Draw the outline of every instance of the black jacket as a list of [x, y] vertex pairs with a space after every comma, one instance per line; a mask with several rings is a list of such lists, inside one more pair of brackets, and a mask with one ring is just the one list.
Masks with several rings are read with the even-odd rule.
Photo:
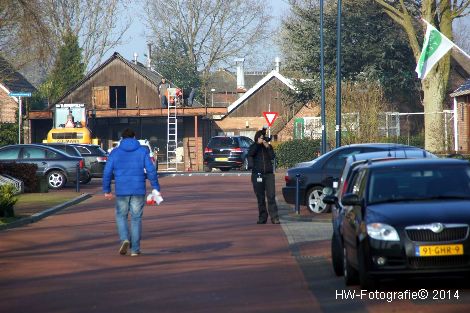
[[269, 173], [273, 173], [274, 168], [273, 167], [273, 161], [275, 157], [274, 151], [271, 145], [267, 148], [262, 144], [255, 143], [250, 146], [248, 153], [248, 157], [252, 159], [252, 173], [263, 173], [261, 174]]

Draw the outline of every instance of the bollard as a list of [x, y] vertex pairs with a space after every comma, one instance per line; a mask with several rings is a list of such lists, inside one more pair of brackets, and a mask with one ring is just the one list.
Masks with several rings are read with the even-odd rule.
[[78, 162], [76, 165], [76, 192], [80, 192], [80, 165]]
[[300, 190], [299, 182], [300, 178], [300, 174], [296, 174], [296, 191], [295, 208], [296, 214], [300, 215], [300, 201], [299, 196], [300, 192], [299, 188]]

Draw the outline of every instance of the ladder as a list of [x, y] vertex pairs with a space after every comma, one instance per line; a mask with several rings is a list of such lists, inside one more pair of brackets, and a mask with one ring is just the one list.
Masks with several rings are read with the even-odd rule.
[[168, 104], [167, 113], [167, 171], [177, 171], [177, 153], [176, 155], [177, 147], [177, 105], [176, 88], [167, 88], [167, 106]]

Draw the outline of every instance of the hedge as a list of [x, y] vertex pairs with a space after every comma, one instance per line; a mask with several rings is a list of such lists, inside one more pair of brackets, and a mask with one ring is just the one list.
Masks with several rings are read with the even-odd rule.
[[289, 141], [282, 142], [274, 146], [276, 157], [278, 167], [285, 168], [289, 168], [294, 166], [300, 162], [309, 161], [317, 157], [320, 151], [320, 140], [306, 139], [297, 139]]
[[4, 174], [9, 175], [23, 181], [24, 185], [24, 192], [26, 193], [39, 192], [39, 178], [36, 174], [37, 168], [37, 164], [23, 163], [0, 163], [0, 174]]

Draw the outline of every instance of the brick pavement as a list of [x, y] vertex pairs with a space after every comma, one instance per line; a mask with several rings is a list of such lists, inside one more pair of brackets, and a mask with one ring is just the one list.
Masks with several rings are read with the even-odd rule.
[[[295, 221], [287, 221], [282, 225], [256, 225], [257, 213], [256, 202], [247, 176], [231, 178], [228, 186], [226, 178], [209, 177], [161, 178], [165, 203], [159, 207], [146, 207], [142, 243], [143, 255], [136, 258], [117, 255], [118, 244], [113, 215], [113, 202], [105, 201], [98, 192], [90, 199], [38, 222], [23, 227], [0, 232], [1, 247], [0, 280], [2, 311], [9, 312], [229, 312], [310, 312], [318, 310], [318, 304], [308, 287], [302, 272], [293, 256], [283, 229], [288, 229], [291, 233], [301, 228], [292, 227]], [[292, 236], [298, 241], [299, 236]]]

